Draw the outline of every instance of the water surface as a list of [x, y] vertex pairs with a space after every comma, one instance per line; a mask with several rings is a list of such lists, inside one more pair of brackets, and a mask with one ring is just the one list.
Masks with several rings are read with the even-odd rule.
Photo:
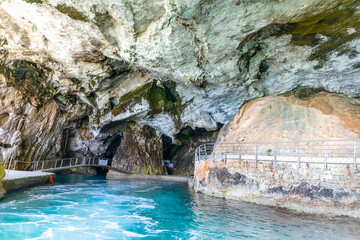
[[164, 182], [132, 180], [116, 181], [109, 181], [95, 177], [73, 176], [57, 176], [54, 184], [39, 186], [9, 194], [5, 198], [0, 204], [0, 240], [33, 239], [71, 239], [75, 240], [86, 239], [297, 239], [360, 239], [360, 221], [348, 218], [329, 218], [295, 214], [284, 210], [236, 201], [232, 201], [214, 198], [194, 193], [184, 184]]

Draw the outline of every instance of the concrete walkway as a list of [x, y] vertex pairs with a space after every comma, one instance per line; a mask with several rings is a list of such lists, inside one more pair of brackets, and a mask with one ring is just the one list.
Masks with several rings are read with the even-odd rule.
[[133, 174], [128, 174], [120, 173], [115, 171], [109, 170], [106, 177], [109, 180], [125, 180], [123, 179], [130, 180], [152, 180], [163, 181], [176, 182], [180, 182], [187, 183], [189, 178], [185, 176], [169, 175], [153, 175]]
[[6, 176], [2, 179], [5, 180], [9, 180], [26, 178], [33, 177], [47, 176], [51, 176], [55, 175], [53, 173], [49, 173], [40, 171], [28, 171], [10, 170], [5, 170], [6, 174]]
[[12, 191], [28, 187], [34, 185], [40, 184], [49, 183], [50, 179], [49, 178], [50, 176], [55, 177], [55, 173], [50, 173], [39, 171], [27, 171], [9, 170], [5, 170], [6, 174], [5, 179], [4, 177], [1, 181], [5, 190], [8, 191]]

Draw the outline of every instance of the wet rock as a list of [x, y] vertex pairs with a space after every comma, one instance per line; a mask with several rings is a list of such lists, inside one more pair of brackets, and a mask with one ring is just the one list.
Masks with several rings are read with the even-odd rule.
[[114, 167], [130, 173], [149, 174], [166, 174], [166, 169], [162, 165], [162, 158], [163, 154], [162, 143], [161, 135], [155, 131], [155, 130], [148, 126], [143, 127], [139, 126], [134, 123], [127, 123], [126, 128], [123, 134], [120, 145], [117, 149], [112, 161], [112, 167]]
[[319, 197], [332, 198], [334, 197], [333, 193], [333, 189], [323, 188], [318, 192], [318, 195]]
[[211, 178], [215, 178], [222, 186], [236, 185], [241, 184], [246, 184], [247, 182], [248, 181], [246, 176], [241, 174], [237, 172], [233, 174], [230, 173], [227, 168], [223, 167], [224, 168], [212, 168], [211, 167], [209, 176], [211, 182], [213, 179]]

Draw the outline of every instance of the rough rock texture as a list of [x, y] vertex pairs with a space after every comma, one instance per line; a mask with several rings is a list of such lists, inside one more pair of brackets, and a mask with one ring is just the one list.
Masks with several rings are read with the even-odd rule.
[[2, 164], [0, 164], [0, 199], [4, 196], [6, 192], [4, 188], [3, 189], [3, 185], [1, 181], [5, 176], [5, 172], [3, 168]]
[[[212, 196], [243, 200], [267, 205], [284, 207], [304, 212], [360, 217], [360, 173], [354, 166], [355, 162], [353, 158], [353, 144], [357, 147], [355, 140], [347, 142], [331, 142], [327, 147], [327, 165], [324, 165], [324, 155], [322, 151], [324, 144], [320, 145], [316, 142], [306, 142], [302, 146], [281, 144], [273, 145], [264, 143], [255, 145], [259, 152], [258, 161], [236, 157], [213, 160], [200, 160], [195, 163], [194, 180], [192, 184], [195, 190]], [[301, 89], [276, 96], [270, 96], [254, 100], [247, 103], [241, 108], [232, 121], [221, 129], [217, 140], [218, 143], [238, 143], [305, 140], [336, 139], [351, 139], [360, 137], [360, 101], [343, 95], [311, 89]], [[254, 154], [255, 144], [252, 149], [248, 148], [243, 151], [243, 155]], [[277, 145], [277, 157], [271, 152]], [[268, 157], [271, 161], [263, 161]], [[341, 162], [346, 164], [332, 164]]]
[[356, 139], [360, 138], [360, 100], [333, 93], [327, 93], [320, 90], [306, 89], [300, 89], [277, 96], [271, 96], [257, 99], [244, 104], [231, 122], [222, 128], [217, 141], [222, 142], [260, 142], [283, 141], [334, 139]]
[[243, 102], [259, 97], [281, 93], [301, 87], [322, 88], [328, 91], [343, 93], [351, 97], [359, 97], [360, 78], [359, 31], [360, 14], [358, 1], [319, 0], [247, 1], [230, 0], [226, 1], [182, 0], [152, 1], [140, 0], [102, 0], [86, 1], [64, 0], [1, 0], [0, 6], [0, 150], [5, 161], [11, 157], [32, 160], [71, 155], [84, 156], [96, 156], [113, 152], [118, 140], [117, 122], [133, 121], [142, 126], [149, 126], [159, 133], [172, 138], [174, 144], [179, 144], [176, 134], [187, 127], [217, 131], [219, 124], [229, 123]]
[[251, 162], [234, 160], [222, 161], [203, 160], [196, 163], [195, 168], [194, 180], [192, 185], [196, 191], [204, 193], [208, 195], [217, 197], [247, 201], [265, 205], [283, 207], [302, 212], [329, 215], [333, 216], [338, 215], [350, 216], [360, 218], [360, 191], [359, 186], [360, 176], [359, 172], [351, 168], [349, 172], [345, 166], [334, 166], [327, 170], [318, 165], [311, 165], [302, 164], [300, 168], [297, 168], [296, 164], [289, 164], [279, 163], [275, 165], [271, 163], [261, 162], [256, 165], [252, 160]]
[[170, 138], [163, 136], [164, 155], [164, 159], [170, 159], [175, 161], [175, 165], [174, 174], [179, 175], [193, 175], [194, 169], [194, 153], [196, 148], [201, 144], [206, 143], [210, 143], [215, 142], [219, 131], [207, 131], [203, 128], [190, 129], [192, 128], [188, 127], [183, 129], [177, 134], [175, 136], [179, 143], [177, 144], [172, 144]]
[[148, 126], [140, 127], [133, 123], [128, 123], [126, 127], [127, 129], [122, 137], [120, 145], [117, 150], [112, 161], [112, 167], [114, 167], [122, 170], [128, 172], [140, 174], [165, 174], [166, 171], [161, 162], [163, 153], [161, 137], [156, 131]]

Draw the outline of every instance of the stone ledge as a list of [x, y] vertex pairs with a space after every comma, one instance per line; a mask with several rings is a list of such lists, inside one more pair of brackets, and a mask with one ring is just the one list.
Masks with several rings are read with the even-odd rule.
[[49, 182], [49, 178], [50, 176], [55, 177], [54, 173], [33, 172], [21, 171], [16, 171], [16, 173], [12, 172], [10, 172], [9, 176], [5, 177], [2, 181], [3, 187], [7, 192], [15, 191], [24, 188], [40, 184], [48, 183]]
[[154, 180], [161, 181], [178, 182], [182, 182], [187, 183], [189, 178], [185, 176], [164, 175], [153, 175], [133, 174], [126, 174], [113, 171], [109, 170], [109, 171], [106, 177], [109, 180]]

